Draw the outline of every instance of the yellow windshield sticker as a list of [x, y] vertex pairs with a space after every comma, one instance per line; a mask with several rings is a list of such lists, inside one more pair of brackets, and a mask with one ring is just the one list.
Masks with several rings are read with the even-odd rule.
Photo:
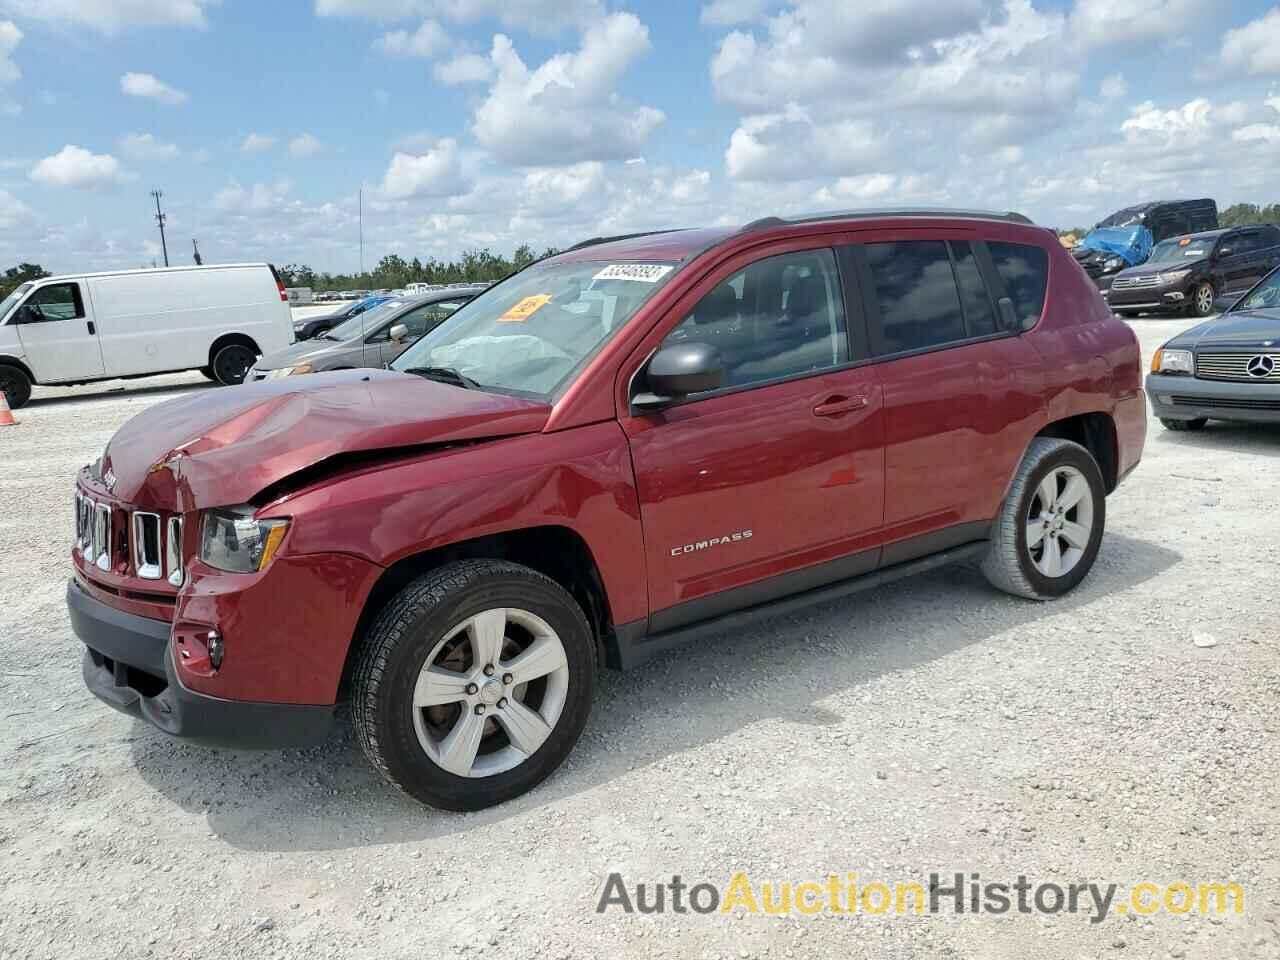
[[532, 315], [552, 300], [552, 296], [548, 294], [541, 294], [526, 297], [515, 304], [498, 318], [498, 322], [524, 322]]

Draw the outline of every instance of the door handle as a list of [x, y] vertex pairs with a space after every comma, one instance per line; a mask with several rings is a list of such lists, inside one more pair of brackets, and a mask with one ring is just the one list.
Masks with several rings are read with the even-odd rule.
[[813, 408], [813, 415], [820, 417], [831, 417], [865, 408], [868, 402], [865, 396], [844, 397], [840, 396], [834, 396]]
[[90, 335], [96, 335], [96, 330], [95, 325], [93, 321], [87, 321], [87, 330]]

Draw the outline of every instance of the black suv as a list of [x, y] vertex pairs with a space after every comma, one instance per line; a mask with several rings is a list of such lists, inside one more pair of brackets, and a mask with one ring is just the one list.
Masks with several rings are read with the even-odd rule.
[[1192, 316], [1206, 317], [1216, 312], [1215, 301], [1218, 297], [1244, 294], [1280, 263], [1280, 227], [1273, 225], [1253, 225], [1172, 238], [1158, 243], [1145, 264], [1119, 272], [1105, 295], [1113, 309], [1122, 316], [1132, 316], [1142, 312], [1190, 312]]
[[1099, 222], [1079, 246], [1072, 251], [1073, 256], [1098, 287], [1105, 292], [1118, 272], [1143, 263], [1149, 245], [1156, 244], [1168, 238], [1218, 229], [1219, 223], [1216, 201], [1210, 199], [1149, 202], [1121, 209]]

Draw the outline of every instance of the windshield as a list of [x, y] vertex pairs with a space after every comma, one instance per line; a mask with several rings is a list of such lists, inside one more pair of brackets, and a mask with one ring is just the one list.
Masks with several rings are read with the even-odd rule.
[[334, 327], [326, 334], [326, 338], [342, 341], [352, 339], [370, 331], [397, 311], [405, 306], [409, 301], [405, 300], [388, 301], [348, 319]]
[[0, 320], [3, 320], [13, 308], [26, 294], [30, 290], [32, 286], [31, 282], [22, 283], [0, 302]]
[[391, 366], [398, 370], [429, 367], [450, 367], [482, 388], [548, 399], [673, 275], [675, 263], [578, 263], [534, 265], [482, 293], [399, 357]]
[[1163, 241], [1155, 246], [1148, 262], [1152, 264], [1164, 264], [1178, 262], [1188, 262], [1207, 257], [1212, 247], [1212, 239], [1182, 237]]
[[1274, 308], [1280, 308], [1280, 269], [1276, 269], [1266, 277], [1231, 309], [1235, 310]]

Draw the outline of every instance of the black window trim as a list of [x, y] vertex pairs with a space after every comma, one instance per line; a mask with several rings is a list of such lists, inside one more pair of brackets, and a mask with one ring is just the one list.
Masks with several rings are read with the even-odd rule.
[[17, 309], [29, 306], [32, 298], [44, 290], [62, 286], [71, 286], [73, 295], [73, 306], [76, 313], [71, 317], [52, 317], [41, 315], [41, 319], [30, 321], [17, 320], [15, 311], [15, 325], [26, 325], [40, 323], [46, 323], [65, 322], [71, 320], [83, 320], [87, 318], [80, 282], [75, 280], [43, 284], [31, 291], [23, 302]]
[[979, 278], [991, 312], [991, 319], [999, 333], [1000, 315], [996, 299], [991, 296], [992, 291], [988, 279], [984, 274], [976, 249], [978, 241], [968, 240], [953, 240], [949, 239], [945, 241], [951, 262], [953, 278], [959, 295], [962, 316], [966, 334], [966, 341], [980, 340], [991, 335], [975, 333], [965, 301], [964, 290], [960, 279], [958, 261], [955, 245], [961, 243], [968, 244], [979, 274]]

